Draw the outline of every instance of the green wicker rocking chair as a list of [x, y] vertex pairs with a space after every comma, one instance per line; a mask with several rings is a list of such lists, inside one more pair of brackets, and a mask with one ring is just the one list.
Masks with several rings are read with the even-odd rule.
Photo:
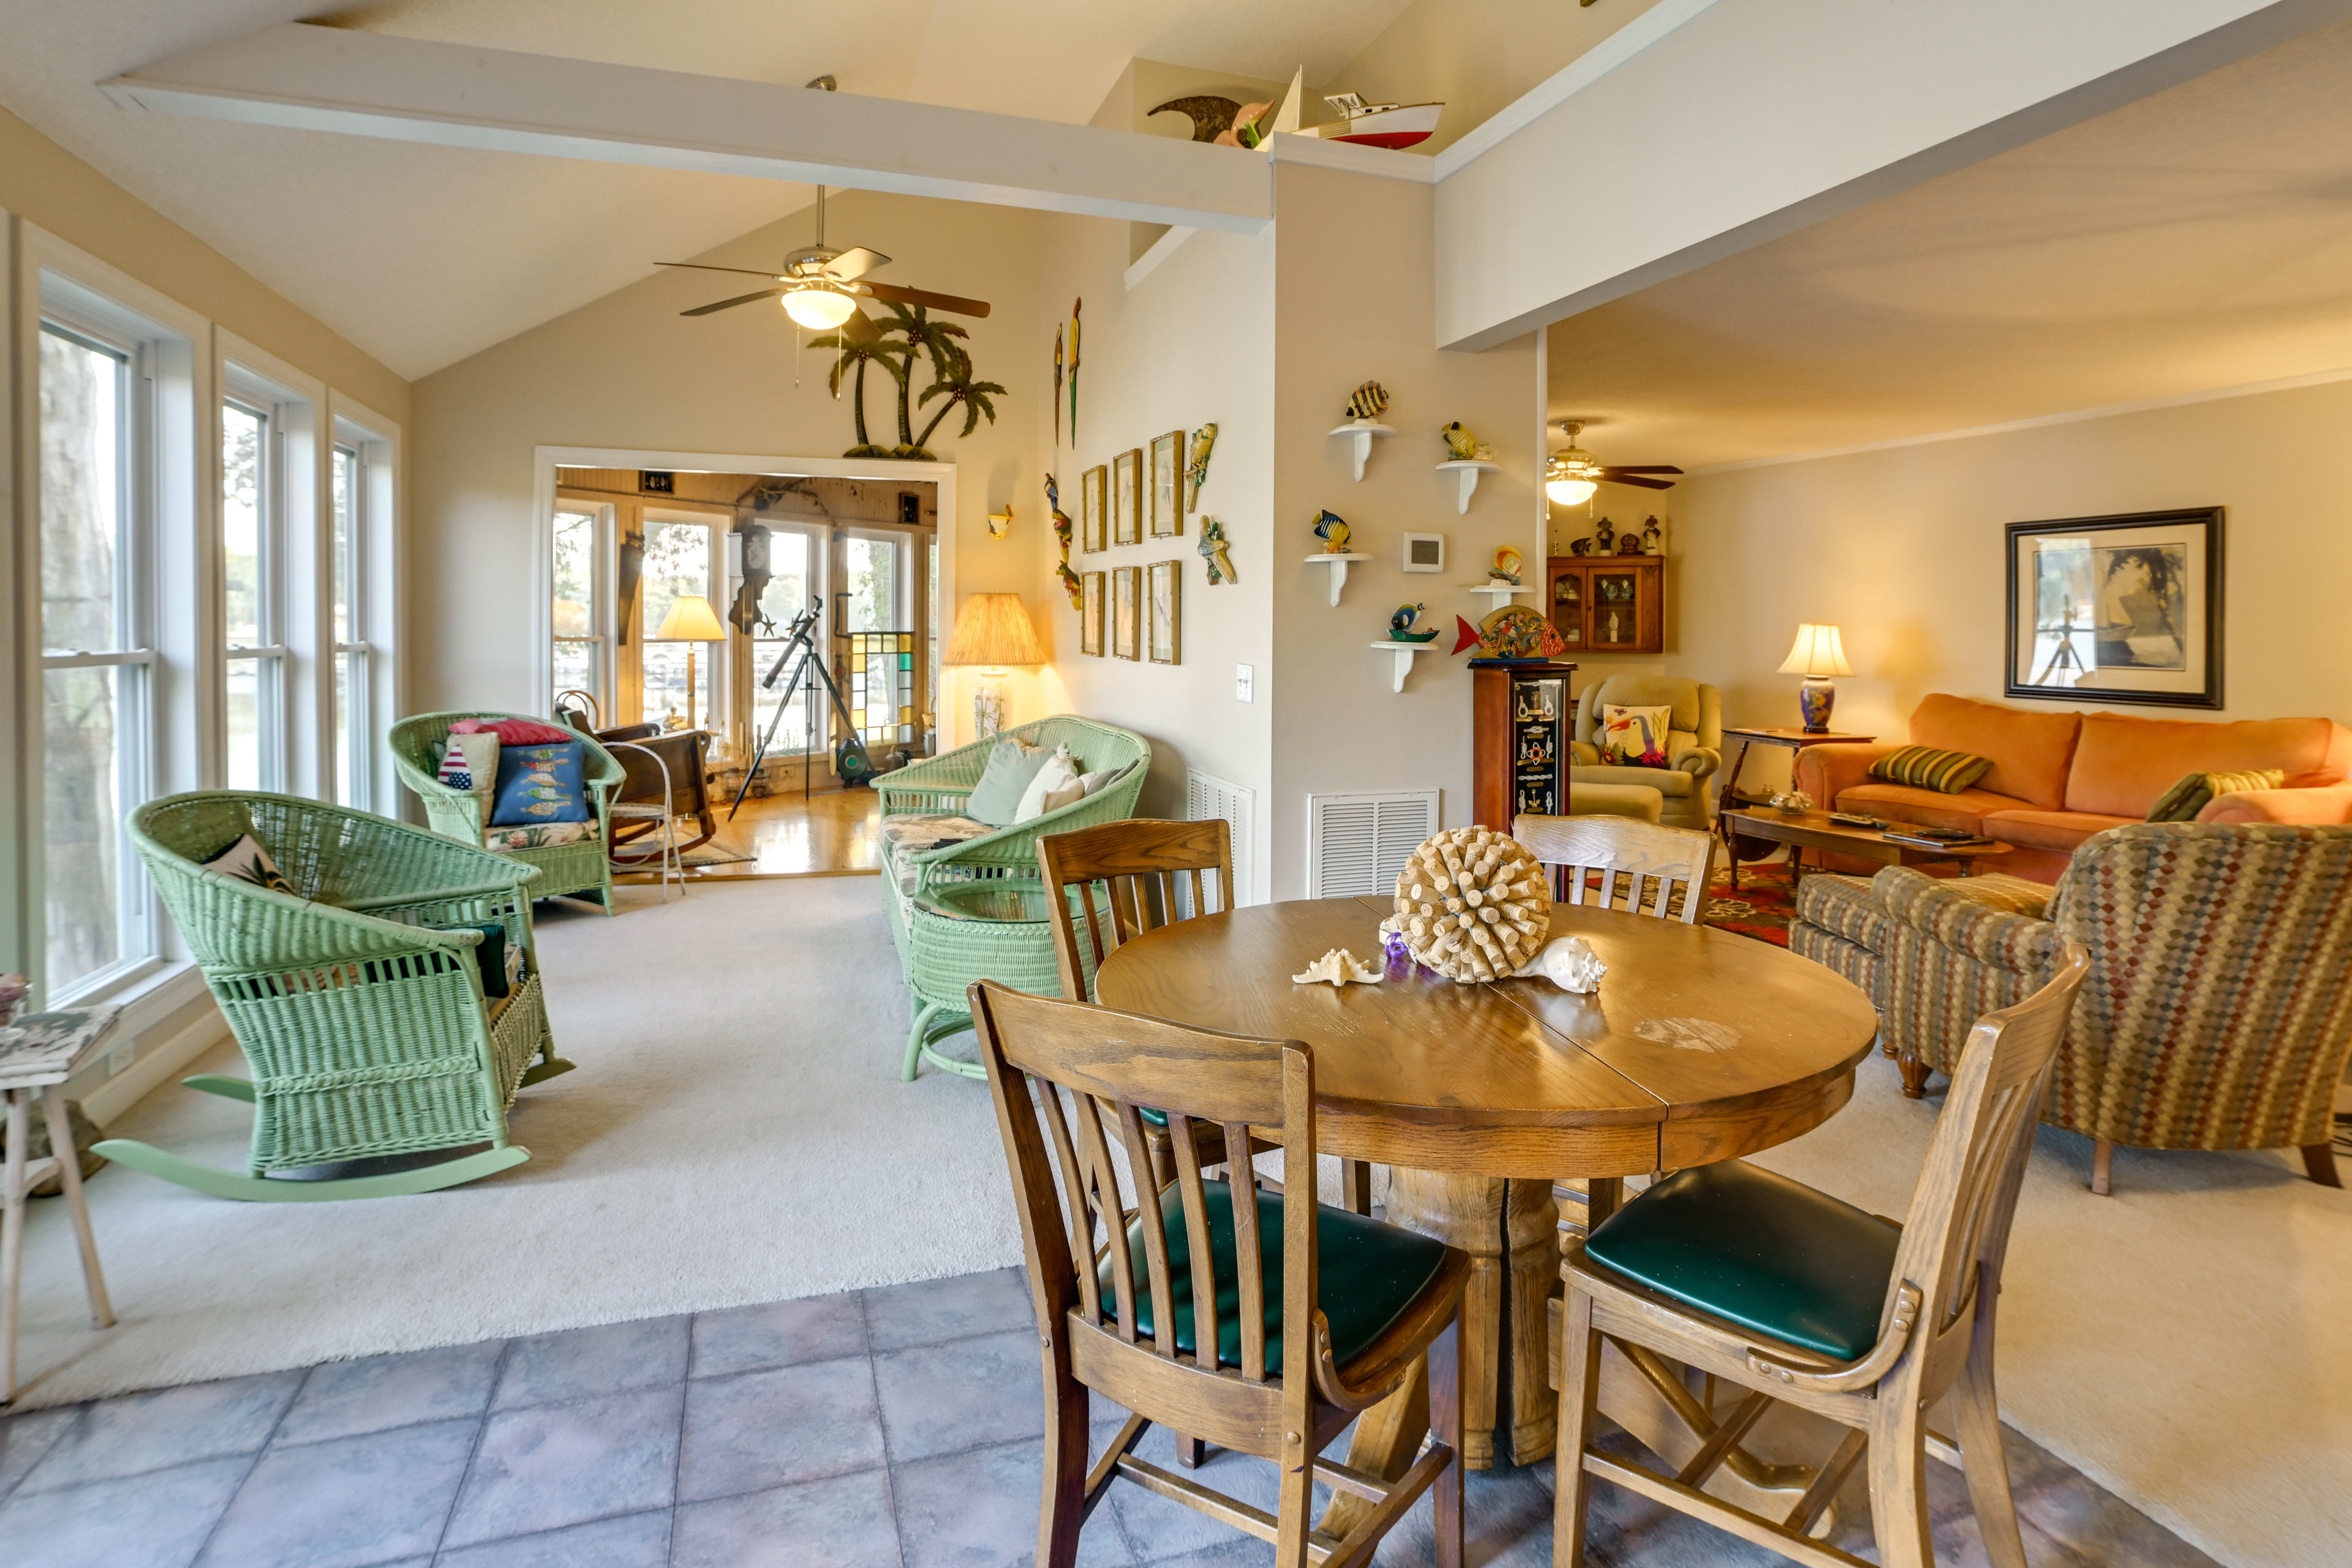
[[[532, 899], [592, 893], [608, 914], [614, 913], [611, 879], [609, 805], [626, 774], [620, 762], [593, 738], [581, 733], [583, 743], [583, 779], [598, 830], [594, 836], [573, 843], [494, 852], [539, 869], [541, 875], [530, 889]], [[446, 743], [451, 725], [465, 720], [499, 721], [525, 716], [495, 711], [454, 711], [422, 714], [401, 720], [392, 727], [388, 738], [400, 780], [421, 800], [433, 832], [479, 850], [489, 826], [484, 796], [446, 786], [437, 780], [437, 749]]]
[[[133, 1140], [106, 1140], [104, 1155], [133, 1169], [216, 1196], [259, 1201], [314, 1201], [417, 1194], [467, 1182], [528, 1161], [530, 1151], [509, 1142], [506, 1116], [519, 1088], [572, 1069], [552, 1052], [532, 935], [529, 896], [541, 872], [509, 858], [368, 814], [290, 796], [238, 791], [171, 795], [141, 807], [131, 818], [131, 837], [226, 1018], [250, 1067], [250, 1079], [203, 1074], [183, 1080], [190, 1088], [251, 1102], [256, 1115], [247, 1173], [217, 1170]], [[276, 891], [200, 864], [248, 833], [267, 850], [294, 891]], [[488, 1144], [486, 1150], [387, 1173], [287, 1180], [285, 1174], [335, 1163]], [[499, 1002], [488, 1001], [477, 949], [495, 924], [523, 956], [523, 975]]]

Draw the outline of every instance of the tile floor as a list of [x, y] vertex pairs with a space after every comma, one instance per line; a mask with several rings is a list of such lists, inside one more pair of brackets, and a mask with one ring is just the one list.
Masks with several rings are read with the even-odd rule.
[[[1020, 1273], [1010, 1269], [881, 1289], [379, 1358], [145, 1393], [0, 1420], [0, 1559], [47, 1568], [985, 1568], [1029, 1563], [1034, 1546], [1042, 1407], [1035, 1343]], [[2013, 1433], [2011, 1461], [2033, 1564], [2210, 1568], [2210, 1560]], [[1271, 1549], [1122, 1482], [1083, 1536], [1084, 1568], [1217, 1568], [1271, 1561]], [[1603, 1567], [1743, 1568], [1783, 1560], [1603, 1486], [1589, 1560]], [[1469, 1478], [1470, 1563], [1528, 1568], [1549, 1563], [1550, 1465]], [[1958, 1476], [1935, 1467], [1939, 1563], [1983, 1562]], [[1215, 1484], [1270, 1508], [1270, 1472], [1254, 1460], [1219, 1455], [1201, 1472]], [[1381, 1565], [1427, 1563], [1426, 1505], [1383, 1546]], [[1864, 1548], [1866, 1500], [1856, 1482], [1840, 1543]], [[1097, 1436], [1107, 1436], [1118, 1416], [1101, 1406]]]

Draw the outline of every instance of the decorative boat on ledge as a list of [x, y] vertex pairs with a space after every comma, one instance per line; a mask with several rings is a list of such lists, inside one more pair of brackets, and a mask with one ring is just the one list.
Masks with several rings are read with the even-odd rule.
[[1437, 128], [1444, 106], [1441, 102], [1412, 104], [1365, 104], [1358, 94], [1349, 92], [1326, 96], [1325, 101], [1343, 117], [1342, 121], [1315, 128], [1322, 139], [1397, 149], [1411, 147], [1427, 139]]

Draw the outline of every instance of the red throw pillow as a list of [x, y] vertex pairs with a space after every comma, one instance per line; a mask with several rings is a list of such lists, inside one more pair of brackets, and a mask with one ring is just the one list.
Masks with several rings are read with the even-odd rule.
[[502, 746], [510, 746], [561, 743], [580, 739], [574, 732], [529, 719], [509, 719], [490, 721], [470, 720], [461, 721], [449, 726], [452, 733], [490, 732], [497, 734]]

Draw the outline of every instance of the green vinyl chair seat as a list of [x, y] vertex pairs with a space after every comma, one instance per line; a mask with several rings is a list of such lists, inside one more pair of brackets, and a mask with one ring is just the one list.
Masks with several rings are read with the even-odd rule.
[[1650, 1187], [1594, 1229], [1583, 1246], [1585, 1258], [1646, 1288], [1739, 1326], [1839, 1361], [1858, 1360], [1876, 1342], [1902, 1227], [1794, 1181], [1736, 1160], [1685, 1170]]
[[[1343, 1366], [1370, 1347], [1434, 1279], [1444, 1263], [1446, 1247], [1439, 1241], [1384, 1222], [1318, 1205], [1318, 1303], [1328, 1323], [1335, 1361]], [[1240, 1297], [1231, 1185], [1223, 1181], [1202, 1183], [1216, 1285], [1217, 1360], [1222, 1365], [1241, 1366]], [[1266, 1376], [1282, 1372], [1283, 1194], [1260, 1191], [1256, 1194], [1265, 1302]], [[1180, 1191], [1172, 1184], [1160, 1194], [1163, 1231], [1168, 1249], [1175, 1343], [1181, 1352], [1197, 1355], [1189, 1248]], [[1139, 1337], [1157, 1334], [1139, 1215], [1128, 1227]], [[1106, 1320], [1117, 1318], [1111, 1262], [1106, 1258], [1097, 1269]]]

